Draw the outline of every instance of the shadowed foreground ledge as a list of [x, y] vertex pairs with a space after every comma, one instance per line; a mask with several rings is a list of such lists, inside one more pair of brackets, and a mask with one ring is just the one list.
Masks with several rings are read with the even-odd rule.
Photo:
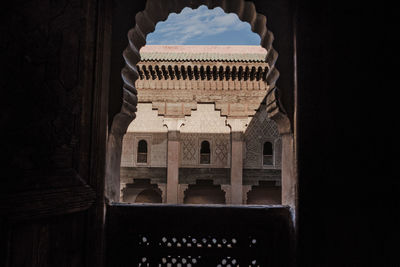
[[215, 205], [160, 205], [156, 204], [138, 205], [114, 204], [107, 207], [106, 229], [107, 241], [107, 266], [113, 267], [128, 266], [167, 266], [168, 262], [174, 266], [191, 266], [213, 266], [236, 263], [240, 266], [294, 266], [294, 232], [289, 206], [237, 206]]

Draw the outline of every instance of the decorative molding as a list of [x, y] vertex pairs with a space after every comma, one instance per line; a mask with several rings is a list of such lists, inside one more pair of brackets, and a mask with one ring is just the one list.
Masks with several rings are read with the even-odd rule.
[[186, 167], [187, 166], [179, 168], [179, 184], [196, 184], [196, 181], [201, 180], [212, 180], [213, 184], [216, 185], [230, 184], [230, 168], [206, 168]]
[[[171, 96], [171, 92], [166, 93], [171, 97], [170, 102], [166, 97], [158, 98], [158, 94], [153, 92], [149, 94], [154, 96], [153, 97], [149, 97], [148, 101], [152, 102], [153, 109], [158, 109], [158, 116], [170, 117], [174, 118], [175, 117], [182, 117], [191, 115], [191, 111], [197, 108], [197, 103], [191, 101], [187, 102], [187, 99], [179, 99], [179, 94], [172, 94]], [[169, 126], [164, 123], [167, 127]], [[162, 102], [158, 101], [161, 100]]]
[[138, 71], [140, 81], [161, 81], [165, 80], [184, 81], [190, 80], [203, 81], [222, 81], [226, 80], [237, 81], [248, 81], [266, 82], [269, 69], [267, 63], [261, 63], [253, 62], [245, 64], [241, 63], [236, 63], [218, 62], [192, 63], [188, 64], [183, 62], [178, 63], [176, 62], [154, 61], [139, 62], [136, 67]]
[[175, 132], [180, 131], [180, 127], [185, 124], [185, 119], [183, 118], [164, 118], [163, 123], [168, 128], [168, 132]]
[[252, 168], [244, 168], [243, 171], [243, 185], [258, 185], [260, 181], [275, 181], [273, 182], [281, 181], [282, 177], [282, 172], [279, 168], [273, 169]]
[[[138, 90], [139, 97], [143, 95], [146, 96], [140, 91], [147, 90], [164, 90], [179, 90], [182, 95], [182, 90], [204, 90], [211, 91], [215, 94], [215, 91], [233, 91], [237, 90], [256, 91], [261, 90], [264, 96], [266, 95], [265, 91], [267, 90], [268, 86], [265, 82], [256, 81], [248, 80], [249, 81], [241, 80], [229, 80], [136, 80], [136, 87], [140, 89]], [[141, 99], [139, 100], [142, 102], [148, 102]]]

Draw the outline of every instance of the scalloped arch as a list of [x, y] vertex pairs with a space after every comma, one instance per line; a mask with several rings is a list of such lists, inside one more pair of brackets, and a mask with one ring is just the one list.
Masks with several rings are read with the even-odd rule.
[[267, 50], [266, 60], [268, 64], [269, 70], [266, 76], [266, 81], [269, 86], [266, 98], [268, 116], [277, 122], [280, 133], [287, 133], [291, 131], [290, 123], [282, 106], [279, 102], [279, 90], [276, 86], [276, 82], [279, 77], [279, 72], [274, 65], [279, 55], [272, 45], [274, 38], [273, 33], [267, 29], [267, 18], [263, 15], [257, 13], [253, 2], [249, 2], [242, 0], [223, 0], [219, 1], [207, 0], [194, 0], [190, 1], [184, 0], [148, 0], [144, 10], [136, 14], [135, 19], [136, 23], [135, 27], [129, 30], [127, 36], [130, 43], [123, 52], [123, 56], [126, 64], [122, 70], [121, 74], [123, 81], [123, 98], [121, 110], [114, 118], [112, 123], [111, 132], [119, 135], [124, 135], [131, 121], [135, 118], [136, 106], [138, 101], [137, 96], [137, 91], [135, 87], [135, 82], [140, 75], [135, 65], [140, 61], [139, 49], [145, 45], [147, 34], [154, 31], [157, 22], [167, 20], [169, 13], [179, 13], [183, 8], [188, 7], [195, 9], [201, 5], [205, 5], [210, 9], [217, 7], [221, 7], [226, 13], [235, 13], [241, 21], [248, 22], [251, 26], [252, 31], [260, 35], [261, 40], [260, 45]]

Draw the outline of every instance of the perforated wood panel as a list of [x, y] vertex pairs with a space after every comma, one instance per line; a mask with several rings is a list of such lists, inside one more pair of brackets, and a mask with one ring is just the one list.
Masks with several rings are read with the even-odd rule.
[[293, 231], [290, 213], [287, 207], [280, 206], [274, 207], [257, 206], [249, 207], [227, 206], [218, 205], [208, 206], [187, 205], [183, 206], [165, 205], [119, 205], [107, 206], [107, 266], [113, 267], [126, 266], [255, 266], [293, 266]]

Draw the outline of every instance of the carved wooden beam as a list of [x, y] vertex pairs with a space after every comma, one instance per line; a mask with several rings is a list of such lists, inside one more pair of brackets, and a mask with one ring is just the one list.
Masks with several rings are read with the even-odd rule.
[[212, 64], [214, 62], [204, 62], [200, 64], [192, 65], [183, 64], [180, 62], [175, 62], [171, 65], [170, 62], [145, 61], [144, 63], [140, 62], [137, 65], [140, 80], [184, 80], [190, 80], [194, 78], [197, 80], [221, 80], [219, 81], [228, 80], [249, 80], [266, 81], [269, 69], [267, 63], [254, 62], [254, 66], [250, 69], [248, 64], [244, 66], [241, 62], [231, 63], [224, 63], [224, 65], [218, 67]]

